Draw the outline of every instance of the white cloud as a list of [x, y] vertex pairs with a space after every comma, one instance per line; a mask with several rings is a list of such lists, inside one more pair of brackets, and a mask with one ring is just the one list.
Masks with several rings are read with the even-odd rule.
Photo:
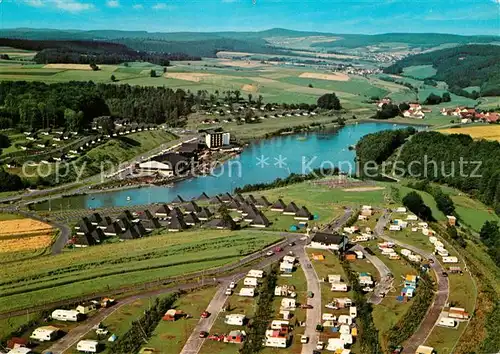
[[116, 8], [120, 7], [120, 2], [117, 0], [108, 0], [106, 3], [107, 6], [111, 8]]
[[56, 8], [66, 11], [71, 12], [79, 12], [87, 10], [94, 8], [94, 5], [89, 3], [80, 2], [76, 0], [51, 0], [50, 2], [55, 4]]
[[72, 12], [79, 12], [92, 9], [94, 8], [94, 4], [83, 2], [76, 0], [24, 0], [24, 3], [30, 6], [35, 7], [45, 7], [43, 6], [52, 7], [65, 11]]
[[30, 6], [35, 7], [42, 7], [44, 6], [44, 2], [43, 4], [42, 0], [25, 0], [25, 3]]
[[167, 4], [163, 3], [158, 3], [154, 5], [153, 4], [152, 9], [159, 10], [165, 9], [167, 8]]
[[143, 5], [141, 4], [136, 4], [132, 6], [134, 7], [132, 8], [137, 9], [143, 9]]

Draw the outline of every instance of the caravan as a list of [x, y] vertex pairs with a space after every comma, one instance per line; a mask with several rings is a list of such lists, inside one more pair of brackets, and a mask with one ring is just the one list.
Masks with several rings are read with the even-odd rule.
[[76, 322], [80, 320], [83, 316], [82, 314], [75, 310], [68, 310], [58, 309], [54, 311], [53, 311], [51, 315], [52, 319], [62, 321], [69, 321]]
[[241, 288], [239, 294], [239, 296], [252, 297], [256, 296], [255, 295], [255, 289], [253, 288]]
[[248, 277], [244, 279], [244, 286], [250, 286], [257, 287], [258, 285], [258, 283], [257, 278], [249, 277]]
[[346, 283], [333, 283], [331, 286], [331, 291], [346, 292], [348, 291], [348, 287]]
[[260, 270], [256, 270], [252, 269], [247, 273], [247, 277], [262, 278], [264, 277], [264, 271]]

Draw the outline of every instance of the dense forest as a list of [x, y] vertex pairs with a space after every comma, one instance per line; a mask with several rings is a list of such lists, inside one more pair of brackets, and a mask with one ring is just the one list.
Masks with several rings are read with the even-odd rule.
[[416, 133], [415, 129], [411, 127], [408, 128], [390, 131], [389, 130], [365, 135], [356, 145], [356, 157], [358, 173], [360, 176], [364, 176], [366, 172], [371, 172], [369, 168], [371, 164], [379, 165], [390, 157], [395, 150], [403, 144], [407, 138]]
[[399, 157], [400, 167], [404, 169], [404, 175], [449, 185], [471, 194], [495, 209], [496, 213], [500, 215], [500, 167], [498, 163], [500, 159], [500, 144], [494, 141], [478, 140], [473, 140], [470, 136], [461, 134], [446, 135], [435, 132], [423, 132], [416, 135], [404, 145]]
[[132, 49], [122, 44], [99, 41], [30, 40], [0, 38], [0, 46], [6, 46], [20, 49], [36, 51], [39, 52], [34, 56], [34, 61], [41, 64], [56, 63], [63, 63], [86, 64], [94, 63], [99, 64], [119, 64], [124, 62], [137, 61], [144, 61], [164, 66], [168, 66], [170, 60], [200, 60], [200, 56], [192, 56], [179, 52], [175, 52], [159, 51], [155, 53]]
[[168, 88], [160, 87], [143, 87], [126, 85], [96, 84], [89, 82], [75, 82], [48, 84], [37, 82], [5, 82], [0, 82], [0, 129], [15, 127], [26, 129], [36, 129], [52, 127], [63, 127], [73, 130], [80, 130], [89, 127], [94, 118], [109, 115], [122, 118], [126, 118], [139, 123], [167, 123], [172, 126], [180, 126], [184, 120], [183, 116], [191, 112], [191, 108], [195, 102], [195, 96], [180, 90], [174, 91]]
[[285, 55], [287, 52], [271, 46], [265, 40], [242, 40], [227, 38], [219, 38], [215, 39], [201, 40], [177, 41], [156, 40], [148, 39], [118, 39], [116, 41], [136, 50], [143, 51], [174, 53], [181, 52], [194, 57], [216, 57], [217, 52], [222, 51], [244, 52], [270, 54], [277, 55]]
[[411, 66], [424, 65], [431, 65], [438, 71], [431, 79], [447, 82], [450, 92], [465, 96], [471, 95], [463, 89], [469, 87], [476, 86], [480, 87], [480, 96], [500, 96], [500, 46], [492, 45], [467, 45], [453, 48], [434, 51], [407, 57], [386, 68], [384, 72], [391, 74], [401, 74], [404, 68]]

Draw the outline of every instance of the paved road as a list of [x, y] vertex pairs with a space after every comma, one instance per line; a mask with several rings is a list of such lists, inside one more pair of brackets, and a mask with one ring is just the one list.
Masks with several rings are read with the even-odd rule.
[[[180, 285], [166, 289], [159, 289], [139, 294], [121, 299], [117, 305], [107, 309], [102, 309], [93, 317], [81, 325], [75, 328], [51, 346], [47, 351], [51, 351], [55, 354], [60, 354], [65, 352], [80, 340], [97, 324], [103, 321], [119, 308], [132, 302], [138, 299], [169, 293], [176, 291], [197, 288], [202, 285], [200, 281]], [[253, 261], [270, 249], [276, 246], [272, 246], [262, 251], [257, 252], [252, 255], [245, 258], [245, 262], [240, 264], [240, 270], [235, 273], [216, 278], [216, 281], [223, 284], [215, 295], [216, 300], [208, 307], [208, 311], [213, 314], [208, 319], [202, 320], [208, 329], [198, 329], [198, 327], [193, 331], [193, 335], [198, 335], [201, 330], [209, 331], [219, 312], [218, 307], [222, 308], [224, 302], [221, 302], [221, 298], [225, 297], [224, 292], [230, 282], [241, 279], [247, 274], [247, 269], [241, 269], [245, 264]], [[299, 239], [302, 235], [286, 233], [288, 240], [280, 243], [284, 251], [292, 250], [297, 253], [303, 245]], [[251, 267], [257, 269], [265, 267], [272, 263], [277, 261], [282, 257], [284, 253], [280, 253], [264, 259]], [[205, 279], [203, 285], [217, 284], [212, 279]], [[290, 239], [298, 243], [292, 247], [287, 245]], [[221, 266], [220, 272], [226, 272], [229, 270]], [[219, 294], [222, 288], [222, 295]], [[195, 353], [191, 351], [188, 353]]]
[[382, 294], [387, 294], [388, 290], [392, 287], [394, 277], [390, 276], [391, 272], [387, 265], [377, 257], [369, 254], [365, 250], [361, 245], [358, 244], [353, 247], [354, 250], [358, 250], [362, 252], [367, 260], [373, 264], [378, 271], [380, 276], [380, 281], [376, 285], [372, 294], [368, 302], [375, 304], [379, 304], [384, 300]]
[[[199, 338], [200, 331], [205, 331], [209, 333], [214, 323], [221, 311], [228, 297], [223, 293], [228, 287], [231, 281], [239, 281], [245, 277], [247, 272], [242, 272], [232, 277], [225, 278], [221, 286], [207, 308], [207, 311], [211, 313], [210, 317], [206, 319], [201, 319], [193, 331], [183, 348], [180, 354], [197, 354], [200, 350], [206, 338]], [[291, 251], [297, 255], [304, 251], [305, 242], [303, 240], [299, 240], [298, 237], [304, 235], [291, 234], [297, 243], [293, 246], [289, 246], [283, 249], [289, 251]], [[253, 267], [255, 269], [261, 269], [279, 260], [286, 253], [282, 252], [266, 259], [259, 264]]]
[[375, 232], [377, 236], [385, 240], [396, 244], [433, 261], [432, 268], [436, 275], [438, 286], [437, 292], [434, 301], [429, 308], [425, 317], [417, 330], [403, 345], [404, 349], [403, 352], [414, 354], [418, 346], [424, 344], [430, 334], [435, 326], [444, 307], [448, 300], [449, 294], [449, 285], [448, 278], [443, 276], [444, 269], [434, 254], [429, 253], [411, 245], [409, 245], [384, 235], [384, 227], [390, 219], [390, 214], [385, 211], [383, 215], [379, 220], [375, 228]]
[[305, 335], [309, 337], [309, 340], [307, 344], [302, 345], [302, 354], [308, 354], [312, 353], [316, 345], [319, 340], [319, 336], [315, 329], [317, 324], [321, 323], [321, 313], [322, 309], [321, 304], [321, 292], [319, 279], [316, 272], [309, 259], [307, 253], [304, 248], [302, 248], [295, 254], [298, 256], [300, 264], [305, 274], [307, 282], [307, 289], [314, 294], [313, 298], [308, 298], [308, 304], [312, 305], [314, 309], [308, 309], [306, 322]]
[[340, 218], [336, 219], [332, 222], [325, 226], [322, 231], [326, 232], [330, 232], [337, 231], [345, 224], [352, 215], [353, 213], [353, 209], [347, 208], [349, 209], [345, 209], [344, 213]]
[[208, 334], [220, 313], [228, 297], [225, 293], [225, 291], [229, 285], [230, 281], [225, 281], [219, 288], [216, 294], [207, 307], [207, 311], [212, 315], [205, 319], [201, 318], [182, 349], [180, 354], [194, 354], [198, 353], [202, 346], [206, 338], [199, 338], [199, 333], [202, 331], [206, 331]]
[[[23, 198], [30, 197], [29, 203], [30, 203], [52, 199], [59, 198], [69, 193], [68, 188], [80, 186], [83, 182], [84, 184], [95, 183], [99, 183], [101, 179], [101, 174], [98, 174], [79, 181], [41, 190], [34, 190], [26, 192], [22, 194], [4, 198], [0, 198], [0, 203], [13, 202], [21, 202]], [[172, 145], [179, 146], [184, 142], [189, 142], [198, 138], [198, 135], [188, 135], [169, 142], [147, 152], [137, 156], [130, 160], [125, 162], [122, 162], [118, 168], [125, 169], [131, 164], [135, 162], [139, 162], [163, 151], [166, 151], [172, 148]], [[88, 187], [81, 187], [71, 192], [72, 193], [80, 193], [88, 191]], [[122, 173], [118, 173], [117, 176], [122, 176]], [[107, 171], [108, 175], [111, 171]], [[56, 192], [61, 191], [61, 194]]]

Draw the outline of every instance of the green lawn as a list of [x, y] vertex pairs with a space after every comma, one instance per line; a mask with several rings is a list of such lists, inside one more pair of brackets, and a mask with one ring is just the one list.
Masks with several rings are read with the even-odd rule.
[[[314, 182], [304, 182], [280, 188], [258, 192], [251, 192], [255, 197], [263, 195], [272, 203], [281, 198], [286, 204], [294, 201], [300, 209], [304, 204], [313, 215], [317, 215], [318, 219], [310, 222], [310, 226], [321, 226], [327, 224], [344, 213], [343, 206], [358, 206], [362, 204], [383, 204], [384, 200], [384, 189], [359, 192], [345, 191], [339, 188], [328, 188], [321, 184]], [[293, 217], [282, 216], [275, 213], [270, 215], [269, 220], [277, 223], [273, 227], [280, 230], [288, 230], [291, 224], [294, 222]]]
[[412, 66], [404, 68], [403, 73], [404, 76], [409, 76], [418, 79], [423, 79], [431, 77], [435, 75], [437, 71], [432, 65], [421, 65], [417, 66]]
[[254, 232], [195, 231], [179, 233], [168, 233], [136, 240], [72, 250], [58, 255], [11, 263], [12, 268], [16, 271], [1, 273], [0, 278], [0, 290], [3, 296], [0, 300], [0, 311], [31, 306], [48, 302], [65, 299], [127, 286], [213, 268], [236, 261], [244, 255], [254, 252], [278, 240], [278, 236], [262, 235]]
[[14, 220], [19, 219], [23, 219], [24, 217], [18, 214], [4, 213], [0, 213], [0, 221]]
[[155, 352], [164, 354], [179, 353], [198, 322], [200, 314], [206, 309], [217, 289], [213, 287], [195, 291], [181, 296], [178, 301], [174, 304], [174, 308], [181, 310], [194, 317], [187, 319], [181, 319], [174, 322], [161, 321], [154, 332], [148, 343], [143, 346], [150, 348], [155, 348]]

